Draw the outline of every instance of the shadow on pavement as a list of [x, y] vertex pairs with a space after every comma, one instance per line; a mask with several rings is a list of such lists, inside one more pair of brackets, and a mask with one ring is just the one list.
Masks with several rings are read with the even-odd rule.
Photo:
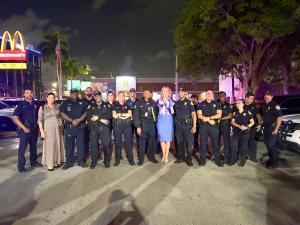
[[27, 172], [28, 173], [21, 174], [17, 173], [10, 178], [4, 181], [0, 185], [0, 197], [1, 201], [0, 208], [0, 224], [8, 225], [12, 224], [16, 221], [29, 215], [35, 207], [37, 203], [34, 194], [36, 186], [46, 179], [46, 174], [42, 173], [38, 173], [34, 174]]
[[258, 181], [266, 188], [266, 192], [265, 196], [266, 200], [266, 225], [273, 225], [299, 224], [300, 218], [300, 211], [299, 207], [300, 197], [300, 176], [299, 174], [300, 162], [295, 162], [293, 163], [297, 168], [291, 166], [286, 159], [282, 158], [280, 161], [279, 168], [277, 169], [267, 169], [260, 165], [256, 166], [256, 172]]

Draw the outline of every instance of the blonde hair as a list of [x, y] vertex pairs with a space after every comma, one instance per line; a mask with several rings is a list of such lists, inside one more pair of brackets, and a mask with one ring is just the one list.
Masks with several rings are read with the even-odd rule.
[[160, 93], [162, 99], [163, 97], [163, 90], [167, 90], [169, 93], [168, 98], [171, 98], [172, 96], [172, 92], [170, 88], [171, 87], [165, 86], [163, 86]]

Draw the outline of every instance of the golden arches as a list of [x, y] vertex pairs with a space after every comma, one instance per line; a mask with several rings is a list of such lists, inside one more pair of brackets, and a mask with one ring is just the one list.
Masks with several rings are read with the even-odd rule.
[[22, 34], [18, 31], [14, 32], [13, 39], [8, 31], [5, 31], [2, 38], [1, 47], [0, 51], [6, 50], [6, 41], [7, 37], [8, 37], [10, 44], [10, 46], [11, 50], [15, 50], [17, 45], [17, 41], [19, 40], [20, 42], [21, 50], [24, 51], [25, 51], [25, 47], [24, 40]]

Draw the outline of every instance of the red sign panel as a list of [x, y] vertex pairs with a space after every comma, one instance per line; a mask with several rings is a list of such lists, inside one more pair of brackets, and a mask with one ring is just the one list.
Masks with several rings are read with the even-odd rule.
[[26, 61], [26, 51], [18, 50], [2, 50], [4, 51], [0, 51], [0, 61]]

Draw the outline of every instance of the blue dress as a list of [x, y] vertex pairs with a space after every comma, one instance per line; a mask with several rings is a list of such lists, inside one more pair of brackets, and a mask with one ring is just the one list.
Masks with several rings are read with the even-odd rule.
[[158, 133], [159, 141], [163, 142], [166, 141], [170, 142], [172, 141], [173, 131], [173, 116], [172, 116], [174, 112], [173, 105], [174, 107], [174, 101], [170, 99], [170, 100], [165, 102], [161, 99], [160, 98], [157, 102], [157, 104], [159, 108], [159, 112], [157, 122], [157, 129]]

